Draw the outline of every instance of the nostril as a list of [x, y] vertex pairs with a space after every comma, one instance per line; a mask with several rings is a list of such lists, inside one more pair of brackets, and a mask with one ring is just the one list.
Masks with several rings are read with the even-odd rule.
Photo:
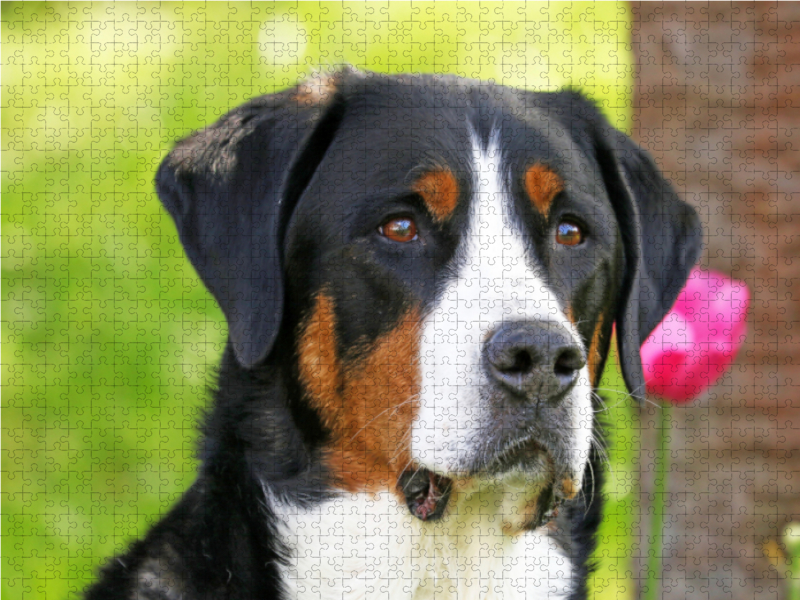
[[554, 366], [554, 371], [557, 376], [562, 377], [571, 377], [585, 365], [585, 361], [580, 351], [575, 348], [566, 348], [561, 351], [556, 360]]
[[530, 353], [526, 350], [519, 350], [513, 355], [512, 360], [507, 366], [500, 368], [501, 371], [508, 374], [524, 374], [529, 372], [532, 370], [534, 361]]

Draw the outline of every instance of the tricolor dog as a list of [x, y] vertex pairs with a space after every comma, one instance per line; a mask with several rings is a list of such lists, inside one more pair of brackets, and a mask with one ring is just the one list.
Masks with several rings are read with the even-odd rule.
[[610, 126], [593, 105], [576, 92], [534, 93], [454, 77], [381, 75], [346, 68], [238, 107], [207, 128], [178, 143], [157, 171], [157, 192], [176, 224], [185, 252], [228, 318], [229, 339], [219, 371], [214, 403], [203, 425], [200, 473], [177, 506], [126, 554], [110, 561], [88, 599], [273, 599], [584, 598], [594, 534], [600, 519], [602, 401], [594, 394], [616, 325], [618, 353], [629, 391], [639, 396], [644, 388], [639, 346], [671, 307], [701, 249], [701, 231], [695, 211], [679, 199], [643, 150]]

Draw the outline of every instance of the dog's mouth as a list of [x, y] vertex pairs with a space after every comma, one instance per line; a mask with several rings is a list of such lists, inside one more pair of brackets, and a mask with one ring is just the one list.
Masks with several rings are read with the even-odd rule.
[[[502, 477], [503, 473], [507, 473], [518, 469], [527, 470], [540, 480], [536, 494], [535, 510], [529, 517], [526, 528], [537, 528], [553, 520], [558, 516], [560, 507], [565, 501], [570, 500], [576, 495], [575, 481], [563, 473], [558, 477], [549, 453], [543, 446], [533, 440], [514, 445], [474, 471], [474, 475], [481, 473]], [[439, 475], [423, 467], [404, 471], [398, 479], [397, 488], [404, 498], [411, 514], [423, 521], [436, 521], [443, 517], [456, 483], [452, 478]]]
[[[427, 469], [422, 468], [412, 471], [406, 471], [399, 477], [398, 488], [402, 493], [411, 514], [423, 521], [435, 521], [441, 519], [447, 507], [453, 486], [453, 479], [438, 475]], [[540, 492], [535, 513], [526, 526], [533, 528], [537, 528], [558, 517], [560, 505], [566, 500], [552, 481]]]
[[444, 513], [451, 493], [453, 483], [450, 478], [440, 476], [425, 468], [406, 471], [398, 479], [398, 488], [404, 496], [411, 514], [423, 521], [440, 519]]

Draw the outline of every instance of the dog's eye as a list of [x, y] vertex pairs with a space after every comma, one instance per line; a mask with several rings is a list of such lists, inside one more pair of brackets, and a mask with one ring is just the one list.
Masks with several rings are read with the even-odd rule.
[[583, 242], [584, 238], [584, 234], [580, 226], [569, 220], [563, 220], [557, 225], [556, 238], [557, 243], [566, 246], [575, 246]]
[[415, 223], [410, 217], [398, 217], [390, 220], [379, 228], [379, 233], [390, 240], [401, 243], [405, 243], [413, 241], [417, 239], [417, 228]]

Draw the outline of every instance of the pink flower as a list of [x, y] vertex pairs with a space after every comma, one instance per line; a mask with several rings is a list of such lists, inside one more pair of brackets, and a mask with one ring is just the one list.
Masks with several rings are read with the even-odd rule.
[[720, 273], [695, 268], [671, 311], [647, 339], [640, 350], [648, 392], [661, 396], [675, 403], [684, 403], [696, 397], [719, 380], [730, 365], [746, 336], [746, 316], [749, 303], [749, 292], [744, 282], [732, 279]]

